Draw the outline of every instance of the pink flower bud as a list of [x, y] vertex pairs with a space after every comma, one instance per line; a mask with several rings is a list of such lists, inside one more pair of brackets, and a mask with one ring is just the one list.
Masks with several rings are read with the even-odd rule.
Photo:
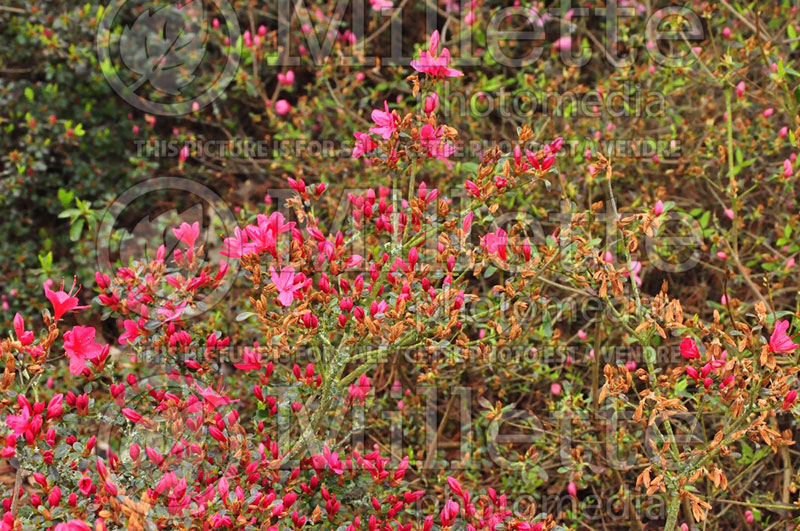
[[574, 499], [578, 498], [577, 497], [577, 487], [575, 483], [571, 481], [568, 485], [567, 488], [568, 494]]
[[429, 115], [435, 111], [438, 105], [439, 97], [438, 99], [438, 95], [435, 91], [432, 95], [426, 97], [424, 105], [424, 112]]
[[286, 99], [280, 99], [275, 104], [275, 109], [278, 114], [282, 116], [288, 114], [291, 109], [291, 105]]

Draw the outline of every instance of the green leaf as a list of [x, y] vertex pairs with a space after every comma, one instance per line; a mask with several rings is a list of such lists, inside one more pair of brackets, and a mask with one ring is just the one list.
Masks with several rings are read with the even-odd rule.
[[704, 230], [707, 226], [709, 222], [711, 213], [710, 211], [706, 211], [701, 218], [700, 217], [699, 223]]
[[70, 240], [74, 242], [74, 241], [78, 241], [82, 232], [84, 224], [84, 219], [80, 219], [72, 225], [70, 231]]
[[59, 188], [58, 193], [58, 198], [63, 207], [67, 207], [71, 203], [74, 196], [74, 191], [67, 191], [62, 188]]
[[47, 270], [52, 266], [53, 258], [52, 250], [45, 255], [40, 254], [38, 257], [41, 267], [41, 268]]
[[31, 87], [26, 87], [24, 91], [25, 97], [31, 102], [33, 102], [34, 98], [34, 93]]
[[250, 312], [242, 312], [236, 316], [236, 321], [243, 321], [255, 315], [254, 313]]

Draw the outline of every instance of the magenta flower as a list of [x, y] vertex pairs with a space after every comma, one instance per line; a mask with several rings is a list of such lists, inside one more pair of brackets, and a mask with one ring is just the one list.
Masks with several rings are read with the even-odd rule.
[[322, 455], [316, 455], [312, 456], [312, 464], [314, 468], [320, 471], [324, 470], [326, 466], [330, 468], [333, 473], [339, 475], [343, 474], [344, 469], [344, 465], [338, 458], [338, 452], [331, 452], [328, 446], [324, 445]]
[[350, 401], [351, 403], [358, 402], [362, 405], [365, 403], [366, 397], [369, 392], [371, 385], [370, 381], [366, 374], [362, 374], [357, 385], [355, 384], [351, 384], [348, 389]]
[[369, 129], [370, 132], [381, 136], [384, 140], [388, 140], [394, 132], [399, 122], [399, 118], [395, 113], [390, 111], [388, 107], [388, 103], [384, 100], [384, 111], [377, 109], [373, 109], [371, 116], [377, 127], [373, 127]]
[[373, 10], [380, 11], [387, 9], [391, 9], [393, 6], [393, 2], [390, 0], [370, 0], [370, 4]]
[[460, 77], [464, 74], [458, 70], [447, 67], [450, 61], [450, 53], [448, 49], [444, 48], [438, 53], [440, 38], [438, 30], [433, 32], [430, 38], [428, 51], [421, 51], [419, 60], [414, 60], [409, 64], [417, 71], [425, 73], [434, 77]]
[[279, 300], [282, 305], [287, 307], [290, 306], [298, 291], [300, 286], [295, 284], [295, 269], [291, 266], [287, 266], [278, 274], [273, 266], [270, 269], [270, 273], [271, 279], [277, 288], [279, 293]]
[[434, 92], [434, 93], [426, 98], [424, 104], [424, 111], [428, 116], [435, 111], [438, 105], [439, 98], [438, 93]]
[[179, 228], [173, 228], [172, 231], [176, 238], [187, 245], [189, 248], [193, 247], [199, 235], [199, 222], [196, 221], [191, 225], [185, 222], [182, 223]]
[[435, 128], [429, 124], [425, 124], [420, 130], [419, 136], [421, 144], [427, 149], [429, 157], [445, 161], [449, 167], [450, 163], [447, 158], [455, 152], [455, 148], [451, 144], [447, 142], [444, 136], [444, 128], [440, 126]]
[[700, 358], [699, 350], [694, 340], [687, 337], [682, 340], [680, 347], [681, 355], [686, 359], [691, 359]]
[[240, 400], [234, 400], [223, 394], [222, 391], [216, 392], [209, 386], [204, 389], [195, 381], [195, 385], [204, 401], [215, 409], [216, 408], [221, 405], [225, 405], [237, 402]]
[[475, 196], [476, 197], [480, 197], [480, 189], [477, 185], [477, 184], [472, 181], [466, 178], [465, 183], [465, 187], [469, 193]]
[[74, 519], [66, 523], [61, 523], [56, 526], [54, 531], [91, 531], [91, 527], [83, 521]]
[[507, 240], [507, 233], [499, 227], [495, 233], [488, 233], [485, 237], [484, 235], [483, 245], [489, 254], [496, 254], [501, 260], [505, 261], [507, 258], [506, 250]]
[[261, 367], [261, 353], [257, 350], [252, 350], [246, 347], [245, 346], [243, 353], [243, 358], [242, 363], [235, 363], [234, 367], [244, 371], [259, 370]]
[[46, 285], [44, 285], [44, 291], [46, 296], [53, 306], [54, 312], [54, 319], [59, 320], [65, 313], [76, 310], [88, 308], [90, 306], [78, 306], [79, 299], [75, 296], [80, 291], [80, 287], [75, 291], [75, 280], [69, 292], [65, 293], [62, 280], [61, 290], [54, 292]]
[[365, 154], [374, 150], [377, 146], [369, 135], [356, 131], [354, 135], [356, 139], [352, 155], [353, 158], [359, 158]]
[[75, 326], [73, 329], [64, 333], [64, 345], [66, 353], [70, 360], [69, 367], [70, 373], [74, 375], [79, 375], [87, 368], [86, 361], [96, 359], [101, 353], [103, 349], [102, 345], [95, 343], [96, 330], [91, 327]]
[[291, 109], [291, 105], [286, 99], [280, 99], [275, 104], [275, 109], [278, 115], [282, 116], [288, 114]]
[[[123, 325], [125, 332], [119, 336], [119, 344], [133, 343], [134, 340], [141, 335], [143, 328], [140, 328], [140, 323], [129, 319], [123, 321]], [[144, 325], [144, 319], [140, 318], [140, 322]]]
[[642, 280], [639, 275], [642, 268], [641, 262], [637, 261], [632, 261], [631, 264], [632, 268], [631, 273], [635, 282], [638, 286], [642, 286]]
[[31, 429], [31, 424], [30, 422], [31, 414], [28, 409], [23, 407], [19, 415], [8, 415], [6, 419], [6, 425], [17, 435], [22, 435]]
[[179, 304], [173, 308], [160, 308], [156, 311], [160, 315], [165, 315], [164, 323], [168, 322], [173, 321], [180, 318], [180, 317], [186, 308], [187, 304], [187, 301], [184, 301]]
[[777, 321], [769, 342], [769, 347], [771, 352], [776, 353], [792, 353], [798, 346], [787, 333], [790, 326], [789, 321], [785, 320]]
[[784, 399], [782, 406], [782, 409], [787, 410], [791, 409], [793, 404], [797, 397], [797, 390], [793, 389], [788, 392]]

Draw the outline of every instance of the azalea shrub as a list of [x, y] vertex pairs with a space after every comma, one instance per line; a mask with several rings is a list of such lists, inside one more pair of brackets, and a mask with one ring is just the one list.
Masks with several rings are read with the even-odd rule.
[[[282, 42], [281, 7], [232, 3], [245, 31], [233, 44], [214, 13], [209, 14], [209, 40], [217, 50], [237, 47], [240, 70], [220, 99], [185, 116], [162, 117], [115, 108], [109, 88], [75, 89], [91, 103], [66, 105], [54, 86], [83, 86], [64, 71], [47, 72], [59, 82], [34, 81], [15, 63], [4, 97], [8, 171], [1, 196], [33, 222], [44, 211], [60, 217], [70, 230], [56, 232], [42, 219], [38, 241], [28, 229], [4, 241], [3, 271], [2, 404], [2, 530], [198, 529], [343, 530], [766, 529], [800, 523], [796, 446], [800, 308], [796, 156], [798, 136], [797, 5], [787, 1], [747, 7], [704, 1], [689, 6], [705, 37], [675, 41], [671, 62], [634, 56], [662, 52], [646, 23], [666, 7], [631, 0], [613, 35], [581, 9], [600, 8], [517, 2], [512, 13], [486, 2], [437, 2], [443, 22], [430, 31], [403, 18], [426, 15], [431, 6], [382, 1], [369, 2], [366, 36], [352, 32], [336, 1], [296, 9], [289, 42]], [[103, 9], [81, 5], [54, 23], [33, 2], [30, 22], [10, 7], [13, 23], [0, 32], [23, 35], [9, 49], [38, 45], [57, 57], [84, 57], [98, 85], [102, 69], [85, 40]], [[407, 24], [399, 43], [415, 51], [406, 65], [338, 65], [304, 46], [312, 33], [331, 37], [331, 56], [346, 57], [358, 40], [394, 50], [390, 32], [401, 19]], [[166, 186], [128, 233], [105, 229], [133, 190], [186, 181], [184, 192], [203, 190], [209, 209], [186, 221], [185, 198]], [[547, 36], [564, 24], [571, 32], [548, 41], [544, 56], [518, 64], [502, 60], [491, 27], [500, 19], [507, 29], [539, 28]], [[271, 156], [210, 153], [199, 146], [222, 131], [225, 138], [275, 139]], [[563, 63], [564, 55], [602, 45], [630, 50], [629, 64]], [[547, 100], [559, 86], [585, 96], [589, 85], [599, 101]], [[121, 166], [118, 182], [100, 191], [97, 176]], [[154, 157], [146, 147], [167, 139], [180, 149]], [[537, 96], [529, 111], [504, 107], [504, 101]], [[329, 140], [336, 149], [315, 154], [297, 146]], [[511, 36], [501, 44], [522, 53], [524, 37]], [[43, 247], [35, 269], [25, 253], [35, 243]], [[653, 144], [656, 152], [629, 154], [620, 149]], [[282, 54], [297, 52], [297, 64], [281, 64]], [[62, 114], [79, 115], [90, 135]], [[69, 160], [60, 183], [55, 169]]]

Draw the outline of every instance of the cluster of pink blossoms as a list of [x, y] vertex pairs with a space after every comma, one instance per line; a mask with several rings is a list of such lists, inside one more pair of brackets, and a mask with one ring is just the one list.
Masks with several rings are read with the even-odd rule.
[[[774, 354], [789, 354], [795, 351], [799, 346], [788, 333], [790, 326], [789, 321], [783, 320], [776, 322], [766, 347], [768, 351]], [[728, 358], [727, 351], [723, 350], [718, 360], [713, 358], [705, 363], [700, 369], [690, 366], [685, 366], [685, 372], [693, 379], [702, 383], [705, 388], [709, 389], [713, 383], [712, 374], [725, 367]], [[680, 348], [682, 357], [689, 361], [702, 358], [699, 348], [694, 339], [687, 337], [681, 341]], [[790, 409], [797, 396], [797, 390], [792, 389], [787, 394], [782, 405], [783, 409]], [[734, 374], [728, 374], [720, 383], [720, 390], [730, 386], [735, 382]]]

